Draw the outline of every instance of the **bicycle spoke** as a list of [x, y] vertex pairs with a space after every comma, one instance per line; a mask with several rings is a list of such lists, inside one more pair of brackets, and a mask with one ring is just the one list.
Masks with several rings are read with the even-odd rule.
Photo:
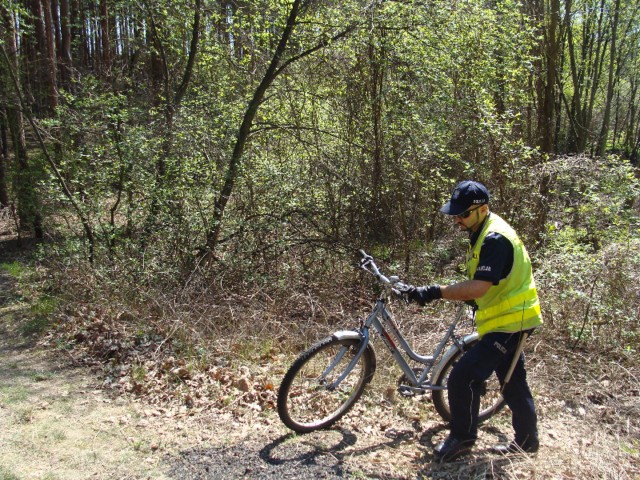
[[279, 396], [279, 413], [285, 423], [296, 431], [309, 431], [330, 425], [343, 415], [357, 400], [371, 375], [371, 353], [367, 350], [339, 384], [334, 385], [344, 374], [359, 349], [354, 347], [360, 343], [356, 340], [340, 340], [328, 338], [311, 348], [296, 361], [285, 377]]

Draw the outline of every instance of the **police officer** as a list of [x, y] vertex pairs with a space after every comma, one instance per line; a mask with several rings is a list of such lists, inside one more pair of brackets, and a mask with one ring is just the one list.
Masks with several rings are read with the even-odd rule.
[[512, 413], [512, 423], [516, 438], [510, 443], [495, 448], [500, 453], [519, 452], [536, 453], [539, 446], [535, 405], [526, 378], [524, 356], [520, 354], [508, 384], [503, 384], [523, 334], [528, 334], [543, 323], [529, 256], [521, 240], [509, 224], [489, 209], [489, 192], [483, 184], [475, 181], [463, 181], [456, 186], [449, 201], [439, 211], [451, 217], [460, 230], [469, 232], [470, 244], [466, 261], [468, 280], [449, 285], [434, 285], [422, 287], [409, 287], [406, 292], [408, 299], [423, 305], [439, 298], [457, 301], [474, 301], [477, 307], [475, 318], [480, 341], [463, 356], [453, 369], [448, 380], [448, 394], [451, 412], [450, 433], [447, 439], [435, 448], [435, 456], [438, 461], [448, 461], [470, 451], [477, 438], [478, 421], [481, 387], [494, 371], [503, 386], [503, 396]]

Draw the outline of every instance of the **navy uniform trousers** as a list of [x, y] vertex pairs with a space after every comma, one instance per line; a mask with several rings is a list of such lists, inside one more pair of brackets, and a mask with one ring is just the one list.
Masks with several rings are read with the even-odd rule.
[[[480, 395], [484, 380], [488, 379], [494, 371], [502, 385], [510, 367], [516, 350], [523, 332], [509, 333], [495, 332], [485, 334], [477, 344], [464, 354], [452, 370], [448, 380], [448, 395], [452, 418], [450, 426], [452, 435], [460, 439], [476, 440], [477, 436]], [[537, 418], [533, 398], [527, 382], [523, 353], [518, 360], [510, 380], [504, 389], [503, 394], [506, 403], [512, 412], [512, 423], [515, 433], [515, 441], [521, 445], [529, 439], [537, 438]]]

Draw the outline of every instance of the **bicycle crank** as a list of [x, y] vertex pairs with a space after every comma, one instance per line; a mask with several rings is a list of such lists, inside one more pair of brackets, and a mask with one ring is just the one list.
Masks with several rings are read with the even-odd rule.
[[[412, 386], [409, 381], [409, 380], [405, 374], [402, 374], [399, 378], [397, 382], [397, 390], [400, 395], [406, 398], [410, 398], [419, 395], [425, 394], [427, 390], [423, 388], [419, 387]], [[413, 372], [418, 379], [421, 375], [423, 370], [419, 368], [412, 368]]]

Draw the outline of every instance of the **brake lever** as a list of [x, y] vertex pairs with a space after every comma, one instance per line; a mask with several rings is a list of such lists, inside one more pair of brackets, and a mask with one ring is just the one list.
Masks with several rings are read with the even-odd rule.
[[401, 299], [404, 303], [408, 305], [410, 303], [408, 297], [401, 291], [395, 288], [392, 288], [392, 292], [397, 298]]
[[400, 298], [408, 305], [410, 302], [408, 297], [406, 293], [409, 287], [409, 285], [407, 285], [401, 282], [397, 281], [396, 281], [394, 285], [395, 286], [391, 289], [395, 296], [399, 297]]
[[363, 250], [362, 249], [358, 251], [360, 253], [362, 257], [360, 260], [360, 267], [368, 271], [370, 271], [367, 267], [370, 265], [373, 260], [373, 257], [369, 255]]

